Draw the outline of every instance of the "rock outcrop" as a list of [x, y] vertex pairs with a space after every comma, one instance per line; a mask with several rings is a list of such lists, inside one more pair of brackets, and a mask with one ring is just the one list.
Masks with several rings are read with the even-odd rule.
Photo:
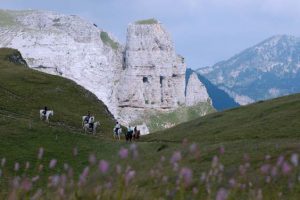
[[139, 23], [130, 24], [127, 31], [127, 40], [124, 59], [125, 67], [120, 83], [118, 95], [119, 105], [122, 117], [127, 119], [132, 118], [133, 121], [140, 114], [149, 109], [164, 110], [168, 110], [177, 108], [185, 104], [185, 96], [184, 92], [185, 88], [185, 78], [186, 66], [182, 57], [176, 55], [173, 44], [168, 33], [166, 31], [157, 21], [151, 24], [137, 24]]
[[[127, 41], [124, 47], [112, 37], [112, 35], [99, 28], [95, 24], [87, 22], [79, 17], [73, 15], [69, 16], [47, 11], [2, 11], [0, 16], [5, 16], [6, 21], [0, 22], [0, 46], [18, 49], [22, 54], [29, 67], [48, 73], [65, 77], [73, 80], [93, 93], [106, 104], [108, 108], [115, 118], [125, 125], [132, 123], [143, 118], [148, 111], [154, 112], [171, 112], [186, 105], [187, 100], [189, 106], [196, 105], [198, 101], [202, 101], [207, 93], [201, 89], [201, 83], [194, 81], [189, 84], [189, 88], [193, 88], [187, 99], [185, 95], [185, 80], [186, 66], [182, 57], [177, 55], [170, 36], [160, 23], [155, 20], [140, 21], [129, 25], [127, 33]], [[142, 130], [149, 131], [145, 124], [141, 123]], [[200, 97], [192, 97], [192, 95], [200, 95]], [[202, 90], [206, 94], [200, 94]]]
[[206, 87], [202, 84], [198, 77], [198, 76], [194, 71], [189, 78], [186, 90], [186, 105], [189, 106], [193, 106], [199, 103], [200, 102], [207, 102], [211, 103], [211, 100], [207, 92], [207, 91]]

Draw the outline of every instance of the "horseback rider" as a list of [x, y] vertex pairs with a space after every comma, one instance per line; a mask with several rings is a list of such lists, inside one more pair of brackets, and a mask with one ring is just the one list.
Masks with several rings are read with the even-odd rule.
[[88, 120], [89, 126], [89, 128], [94, 129], [94, 117], [89, 117], [89, 122]]
[[88, 111], [88, 113], [84, 120], [85, 125], [86, 124], [89, 123], [91, 116], [90, 111]]
[[115, 134], [118, 135], [118, 132], [121, 127], [119, 123], [117, 122], [116, 121], [115, 130]]
[[137, 133], [137, 127], [134, 127], [133, 134], [134, 137]]
[[42, 112], [45, 117], [46, 115], [48, 110], [47, 106], [45, 106], [43, 112]]

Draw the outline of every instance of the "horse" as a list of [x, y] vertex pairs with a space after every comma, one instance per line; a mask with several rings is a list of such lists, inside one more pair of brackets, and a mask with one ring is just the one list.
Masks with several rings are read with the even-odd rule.
[[45, 115], [44, 112], [46, 110], [40, 110], [40, 118], [42, 121], [44, 117], [45, 119], [45, 121], [49, 123], [49, 117], [54, 115], [54, 111], [53, 110], [49, 110], [45, 112], [47, 113]]
[[123, 128], [119, 128], [117, 134], [116, 132], [116, 128], [114, 128], [113, 131], [114, 138], [120, 140], [121, 139], [122, 129]]
[[93, 123], [93, 128], [90, 128], [90, 124], [88, 123], [84, 124], [83, 128], [85, 132], [85, 133], [90, 132], [94, 135], [96, 134], [97, 127], [101, 124], [100, 123], [99, 121]]
[[132, 132], [128, 132], [125, 134], [126, 142], [130, 141], [131, 142], [133, 136]]
[[134, 130], [133, 136], [133, 140], [138, 140], [140, 137], [140, 130], [136, 130], [135, 132]]
[[[89, 116], [82, 116], [82, 126], [84, 129], [84, 125], [86, 124], [86, 118]], [[93, 116], [91, 116], [90, 119], [95, 119], [95, 117]], [[89, 122], [88, 121], [88, 123], [89, 123]]]

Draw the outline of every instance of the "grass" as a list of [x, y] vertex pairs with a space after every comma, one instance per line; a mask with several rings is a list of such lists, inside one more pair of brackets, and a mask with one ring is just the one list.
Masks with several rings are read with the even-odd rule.
[[[114, 125], [114, 120], [108, 111], [105, 105], [92, 94], [76, 84], [72, 81], [59, 77], [45, 74], [31, 69], [23, 65], [16, 64], [9, 61], [9, 57], [17, 57], [21, 55], [15, 50], [9, 49], [0, 49], [0, 150], [0, 157], [8, 157], [12, 165], [13, 160], [18, 160], [22, 161], [27, 160], [34, 162], [35, 155], [38, 148], [44, 146], [49, 153], [49, 157], [56, 157], [61, 160], [72, 161], [72, 158], [66, 159], [73, 148], [77, 146], [84, 152], [92, 152], [99, 143], [105, 137], [111, 137], [112, 129]], [[97, 137], [82, 135], [81, 124], [81, 116], [86, 114], [89, 110], [101, 124]], [[54, 110], [54, 116], [51, 120], [50, 125], [40, 122], [39, 115], [39, 109], [42, 109], [45, 105]], [[99, 152], [103, 152], [104, 145], [98, 147]], [[81, 156], [87, 156], [86, 153]]]
[[109, 45], [112, 49], [117, 50], [119, 46], [119, 44], [110, 38], [107, 32], [102, 31], [100, 34], [101, 39], [104, 44]]
[[[4, 157], [8, 160], [5, 170], [5, 179], [0, 177], [1, 190], [0, 197], [6, 197], [9, 186], [7, 182], [10, 177], [18, 176], [24, 177], [24, 171], [14, 172], [13, 167], [16, 161], [24, 168], [25, 162], [29, 161], [32, 165], [27, 174], [34, 175], [38, 165], [42, 164], [46, 167], [41, 176], [41, 182], [37, 185], [47, 191], [48, 176], [55, 174], [64, 175], [63, 166], [65, 162], [73, 166], [74, 179], [78, 180], [78, 176], [89, 163], [88, 158], [91, 153], [95, 154], [97, 160], [104, 159], [110, 162], [111, 169], [111, 179], [113, 183], [118, 177], [113, 171], [117, 164], [121, 164], [124, 170], [129, 166], [136, 171], [136, 177], [131, 186], [134, 195], [127, 198], [150, 199], [158, 199], [166, 194], [164, 190], [174, 188], [178, 174], [174, 173], [169, 161], [174, 151], [180, 151], [183, 156], [183, 161], [179, 163], [179, 167], [188, 166], [193, 172], [193, 176], [197, 184], [202, 172], [210, 170], [212, 158], [219, 153], [220, 147], [224, 147], [226, 153], [219, 159], [225, 167], [223, 176], [225, 180], [237, 175], [245, 154], [249, 155], [251, 162], [251, 170], [248, 175], [249, 179], [261, 176], [259, 170], [265, 159], [265, 155], [271, 155], [271, 162], [276, 162], [276, 158], [281, 155], [288, 156], [294, 152], [299, 154], [300, 150], [300, 94], [293, 95], [213, 114], [185, 123], [164, 131], [159, 132], [143, 137], [138, 144], [139, 160], [120, 160], [118, 153], [120, 148], [130, 148], [128, 143], [112, 141], [112, 134], [113, 120], [106, 110], [105, 106], [96, 97], [73, 82], [62, 78], [35, 71], [18, 64], [9, 61], [11, 56], [16, 57], [20, 56], [17, 51], [9, 49], [0, 49], [0, 159]], [[81, 115], [85, 114], [90, 109], [102, 124], [100, 131], [96, 136], [82, 134], [81, 125]], [[287, 182], [285, 178], [281, 178], [271, 187], [260, 183], [265, 196], [271, 198], [274, 191], [286, 189]], [[54, 110], [55, 114], [49, 125], [39, 120], [38, 110], [45, 105]], [[166, 186], [149, 176], [149, 170], [160, 168], [159, 173], [167, 175], [170, 181]], [[191, 143], [196, 143], [200, 151], [200, 157], [196, 159], [186, 150]], [[230, 199], [254, 199], [237, 190]], [[215, 195], [211, 196], [205, 191], [205, 187], [200, 186], [201, 199], [213, 199]], [[42, 161], [37, 160], [37, 150], [43, 146], [46, 152]], [[290, 199], [296, 199], [299, 190], [285, 190]], [[58, 159], [58, 165], [54, 170], [47, 167], [51, 159]], [[167, 159], [162, 168], [159, 163], [162, 155]], [[71, 153], [76, 146], [79, 152], [76, 157]], [[106, 179], [98, 178], [95, 183], [103, 184]], [[119, 186], [111, 190], [117, 194]], [[216, 186], [227, 187], [225, 183]], [[178, 195], [175, 199], [181, 199]], [[87, 191], [86, 195], [92, 194]], [[182, 143], [185, 138], [186, 142]]]
[[156, 19], [152, 18], [150, 19], [140, 20], [135, 22], [135, 24], [144, 25], [158, 24], [158, 21]]
[[189, 121], [210, 113], [215, 112], [214, 108], [208, 103], [200, 103], [192, 107], [181, 107], [173, 111], [165, 112], [151, 112], [151, 111], [145, 114], [141, 121], [138, 121], [132, 124], [141, 124], [145, 121], [147, 125], [151, 133], [152, 132], [160, 131], [178, 124]]

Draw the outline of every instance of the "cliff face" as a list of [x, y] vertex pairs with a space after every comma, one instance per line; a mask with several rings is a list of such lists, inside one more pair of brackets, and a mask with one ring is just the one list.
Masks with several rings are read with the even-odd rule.
[[[204, 99], [196, 98], [186, 104], [186, 99], [191, 99], [191, 95], [196, 95], [200, 93], [194, 92], [189, 93], [189, 98], [185, 97], [185, 80], [186, 66], [183, 58], [177, 55], [170, 36], [160, 23], [155, 20], [137, 22], [129, 25], [127, 32], [127, 39], [125, 47], [121, 45], [108, 33], [100, 29], [93, 24], [85, 21], [78, 17], [59, 14], [53, 12], [37, 11], [1, 11], [1, 16], [5, 15], [6, 22], [0, 23], [0, 46], [18, 49], [21, 53], [30, 67], [44, 72], [69, 78], [89, 90], [105, 103], [115, 118], [125, 125], [138, 120], [143, 121], [143, 116], [150, 111], [155, 114], [155, 112], [171, 112], [180, 107], [195, 105]], [[143, 122], [143, 130], [148, 130]], [[200, 82], [193, 81], [192, 86]]]
[[190, 77], [187, 85], [186, 92], [186, 105], [189, 106], [193, 106], [199, 103], [200, 102], [207, 102], [211, 103], [211, 100], [207, 92], [207, 89], [199, 79], [198, 76], [195, 72], [193, 72]]
[[93, 93], [107, 105], [113, 115], [117, 115], [117, 103], [114, 92], [118, 80], [122, 69], [122, 47], [118, 45], [115, 49], [101, 37], [102, 30], [76, 16], [69, 16], [58, 14], [53, 12], [37, 11], [1, 11], [11, 18], [11, 24], [0, 27], [0, 43], [2, 47], [9, 47], [17, 49], [21, 52], [29, 67], [48, 73], [65, 77], [70, 79], [89, 90]]
[[135, 118], [136, 113], [142, 113], [139, 110], [155, 109], [160, 110], [168, 110], [173, 109], [185, 104], [185, 96], [184, 92], [185, 88], [185, 76], [186, 66], [182, 58], [175, 53], [174, 46], [170, 38], [171, 38], [164, 28], [158, 22], [151, 24], [130, 24], [127, 31], [127, 40], [124, 60], [125, 64], [125, 68], [120, 82], [120, 86], [118, 94], [119, 106], [121, 109], [121, 115], [129, 115]]

